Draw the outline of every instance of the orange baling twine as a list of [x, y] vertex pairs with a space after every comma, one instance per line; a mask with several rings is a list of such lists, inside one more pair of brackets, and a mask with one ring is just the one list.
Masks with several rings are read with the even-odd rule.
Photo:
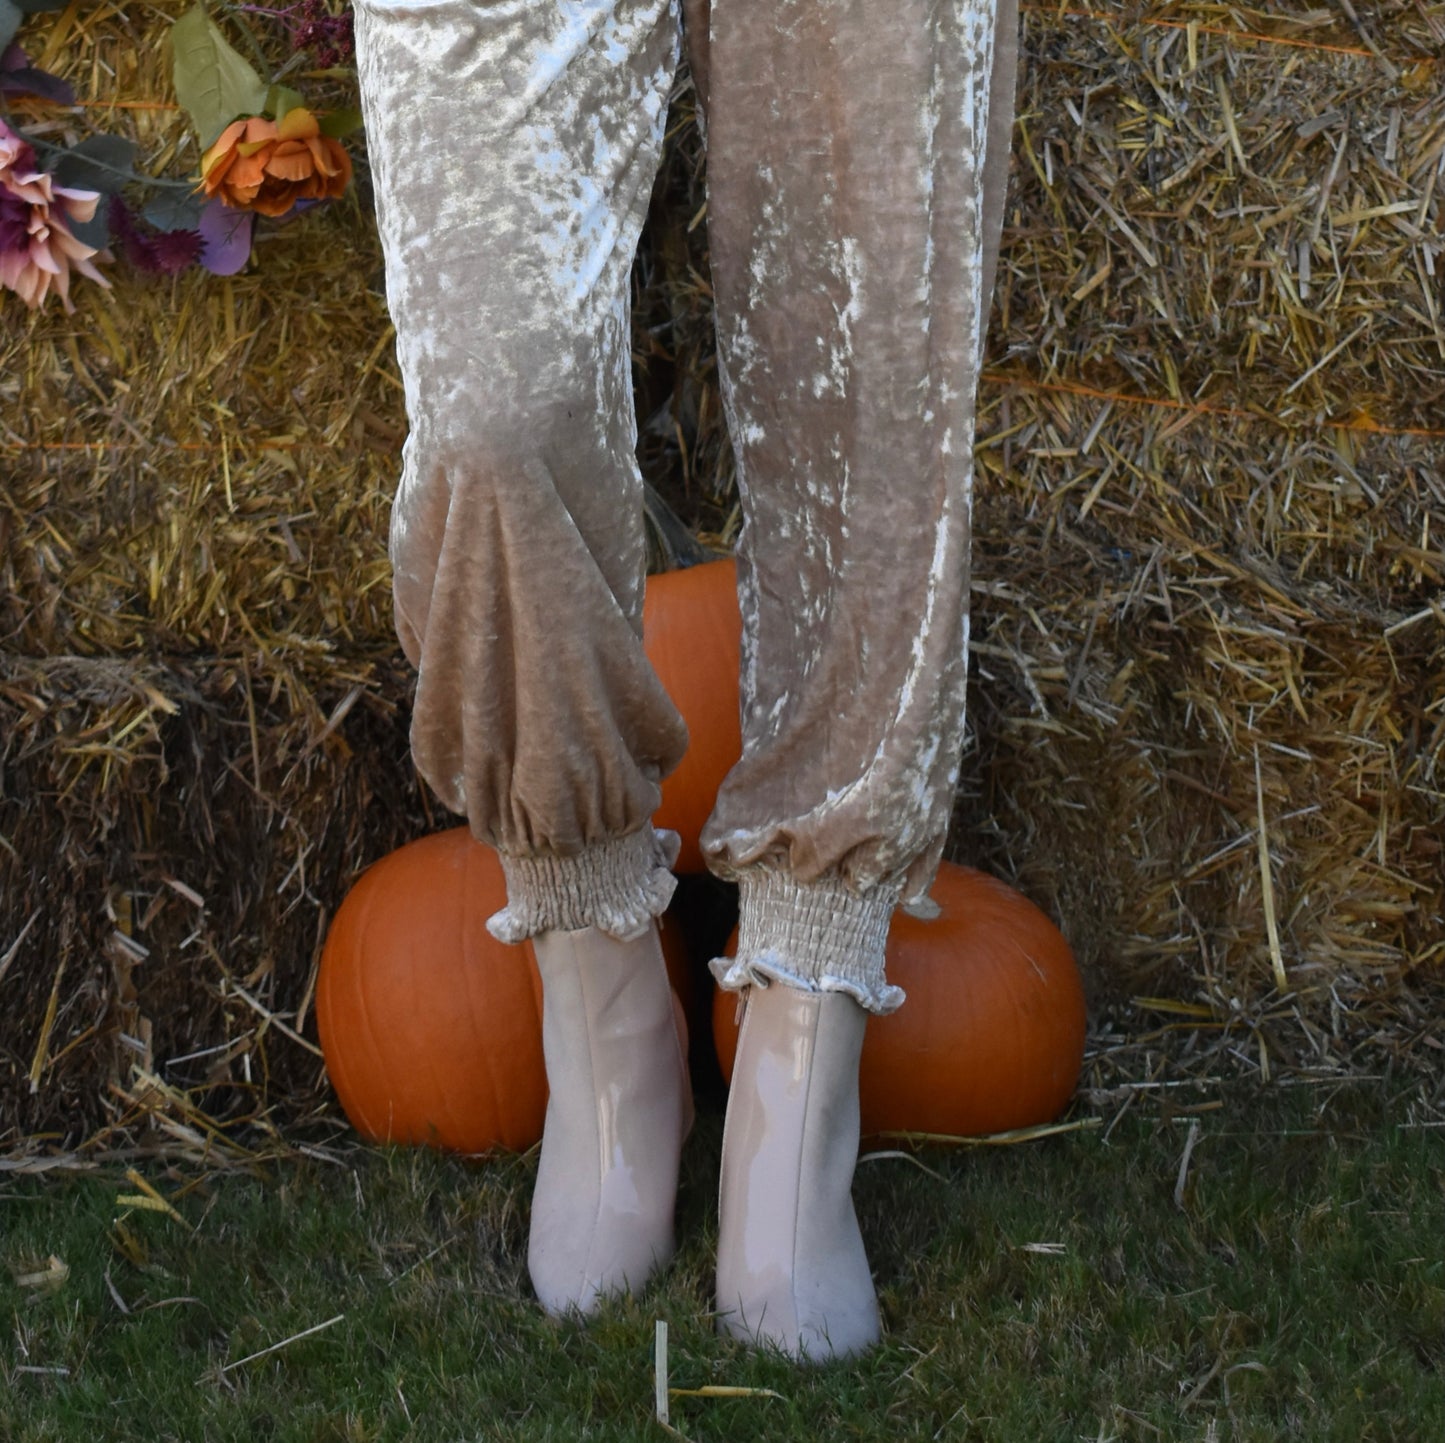
[[1135, 25], [1142, 25], [1188, 31], [1250, 43], [1270, 44], [1321, 52], [1367, 58], [1373, 58], [1375, 53], [1364, 47], [1337, 45], [1314, 41], [1207, 25], [1199, 22], [1149, 17], [1131, 17], [1120, 14], [1031, 4], [1022, 4], [1020, 10], [1045, 16], [1089, 19], [1125, 28]]
[[[1285, 431], [1343, 431], [1392, 437], [1445, 438], [1445, 429], [1386, 426], [1365, 415], [1298, 426], [1268, 413], [1208, 403], [1124, 393], [1067, 381], [1043, 381], [1015, 373], [988, 370], [981, 375], [981, 384], [1022, 391], [1068, 395], [1126, 406], [1169, 410], [1199, 416], [1266, 423]], [[203, 441], [158, 443], [153, 441], [89, 441], [28, 443], [16, 450], [89, 451], [149, 448], [186, 452], [300, 450], [322, 447], [335, 453], [340, 449], [329, 441], [288, 438], [258, 438], [253, 440]], [[371, 450], [396, 451], [399, 445], [383, 445], [365, 448]]]
[[982, 382], [1021, 390], [1071, 395], [1129, 406], [1156, 408], [1226, 419], [1264, 422], [1286, 431], [1319, 430], [1338, 430], [1400, 437], [1445, 438], [1445, 430], [1420, 427], [1397, 427], [1384, 425], [1367, 416], [1357, 416], [1346, 419], [1329, 419], [1307, 426], [1295, 425], [1281, 418], [1263, 412], [1167, 397], [1155, 397], [1105, 390], [1074, 382], [1049, 382], [1002, 371], [985, 371], [981, 377]]

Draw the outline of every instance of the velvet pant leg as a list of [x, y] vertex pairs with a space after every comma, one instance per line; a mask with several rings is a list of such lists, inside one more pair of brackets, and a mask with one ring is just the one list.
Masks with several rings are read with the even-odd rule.
[[[876, 1011], [900, 1000], [883, 979], [883, 942], [894, 905], [922, 900], [946, 831], [962, 736], [974, 391], [1003, 201], [1016, 16], [987, 0], [715, 0], [709, 20], [688, 0], [696, 69], [707, 93], [710, 230], [725, 389], [747, 515], [739, 563], [744, 620], [744, 749], [703, 840], [712, 866], [742, 884], [742, 951], [721, 976], [732, 987], [771, 977], [850, 993]], [[656, 165], [678, 40], [676, 10], [664, 0], [359, 0], [358, 53], [392, 308], [411, 424], [392, 532], [398, 630], [420, 672], [412, 744], [423, 775], [504, 857], [511, 901], [493, 928], [507, 938], [587, 924], [629, 936], [666, 902], [666, 849], [648, 824], [659, 782], [683, 750], [683, 728], [640, 651], [642, 530], [627, 361], [627, 275]]]
[[902, 999], [883, 979], [883, 944], [897, 902], [923, 905], [946, 835], [963, 737], [975, 390], [1002, 218], [1016, 58], [1016, 8], [978, 0], [712, 0], [706, 50], [709, 223], [722, 369], [745, 509], [738, 568], [743, 618], [743, 757], [724, 785], [702, 843], [711, 867], [742, 885], [739, 957], [714, 968], [731, 988], [770, 978], [852, 994], [870, 1010], [887, 1011]]
[[357, 56], [387, 283], [410, 425], [391, 528], [396, 626], [418, 673], [411, 742], [418, 768], [448, 807], [465, 814], [475, 835], [499, 848], [508, 878], [509, 906], [490, 925], [505, 940], [593, 925], [621, 938], [640, 934], [670, 897], [672, 851], [650, 825], [662, 778], [684, 753], [686, 732], [640, 645], [645, 549], [630, 372], [629, 272], [656, 171], [680, 46], [675, 0], [357, 0]]

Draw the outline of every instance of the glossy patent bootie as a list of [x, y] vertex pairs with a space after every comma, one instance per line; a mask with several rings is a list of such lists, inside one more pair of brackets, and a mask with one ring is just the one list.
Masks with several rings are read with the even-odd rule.
[[549, 1097], [531, 1217], [528, 1264], [536, 1294], [548, 1313], [592, 1312], [607, 1294], [638, 1290], [672, 1255], [674, 1209], [680, 1148], [692, 1121], [692, 1101], [670, 987], [655, 927], [635, 941], [620, 942], [592, 927], [573, 931], [550, 931], [532, 938], [543, 986], [543, 1039]]
[[719, 1329], [735, 1337], [777, 1347], [801, 1361], [817, 1363], [862, 1352], [878, 1341], [880, 1329], [875, 1291], [850, 1192], [859, 1143], [858, 1063], [868, 1014], [847, 994], [807, 992], [776, 983], [749, 989], [731, 1083], [722, 1155], [717, 1282]]

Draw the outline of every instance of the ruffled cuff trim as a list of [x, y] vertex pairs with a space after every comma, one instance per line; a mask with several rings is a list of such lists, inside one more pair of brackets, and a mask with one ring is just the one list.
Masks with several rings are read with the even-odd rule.
[[896, 1011], [907, 997], [902, 988], [884, 983], [870, 987], [854, 979], [826, 974], [806, 978], [792, 973], [771, 957], [755, 957], [750, 962], [724, 957], [712, 960], [710, 969], [719, 987], [728, 991], [741, 991], [751, 986], [765, 987], [775, 982], [805, 991], [841, 992], [851, 996], [868, 1012], [883, 1015]]
[[677, 885], [671, 869], [680, 849], [677, 833], [646, 826], [633, 834], [591, 846], [572, 856], [500, 854], [509, 903], [487, 921], [488, 931], [501, 942], [519, 943], [548, 930], [577, 930], [591, 926], [622, 942], [642, 937], [657, 916], [665, 911]]
[[856, 894], [836, 875], [805, 884], [781, 873], [752, 868], [740, 873], [740, 925], [737, 957], [714, 959], [710, 968], [720, 987], [729, 991], [776, 982], [808, 991], [841, 991], [851, 996], [867, 1010], [880, 1015], [895, 1011], [906, 998], [902, 989], [885, 982], [885, 949], [889, 926], [898, 898], [898, 887], [881, 886]]

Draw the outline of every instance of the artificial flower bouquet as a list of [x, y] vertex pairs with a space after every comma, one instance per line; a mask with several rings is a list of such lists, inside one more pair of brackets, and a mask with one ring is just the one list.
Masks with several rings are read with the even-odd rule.
[[[108, 285], [98, 266], [121, 257], [139, 271], [171, 275], [197, 264], [220, 276], [238, 272], [250, 258], [257, 217], [280, 221], [342, 196], [351, 180], [352, 163], [341, 139], [361, 124], [352, 108], [318, 115], [284, 79], [309, 59], [331, 76], [352, 56], [350, 12], [329, 10], [327, 0], [299, 0], [285, 8], [235, 4], [236, 17], [263, 17], [279, 28], [291, 53], [269, 81], [235, 49], [202, 3], [174, 23], [170, 36], [176, 97], [193, 124], [201, 149], [200, 177], [154, 176], [136, 169], [136, 144], [121, 136], [95, 133], [68, 148], [28, 137], [6, 118], [10, 101], [72, 107], [77, 101], [70, 84], [34, 65], [15, 37], [27, 14], [53, 7], [53, 0], [0, 0], [0, 284], [35, 309], [53, 292], [69, 312], [71, 273]], [[264, 70], [269, 67], [248, 26], [243, 28]]]

